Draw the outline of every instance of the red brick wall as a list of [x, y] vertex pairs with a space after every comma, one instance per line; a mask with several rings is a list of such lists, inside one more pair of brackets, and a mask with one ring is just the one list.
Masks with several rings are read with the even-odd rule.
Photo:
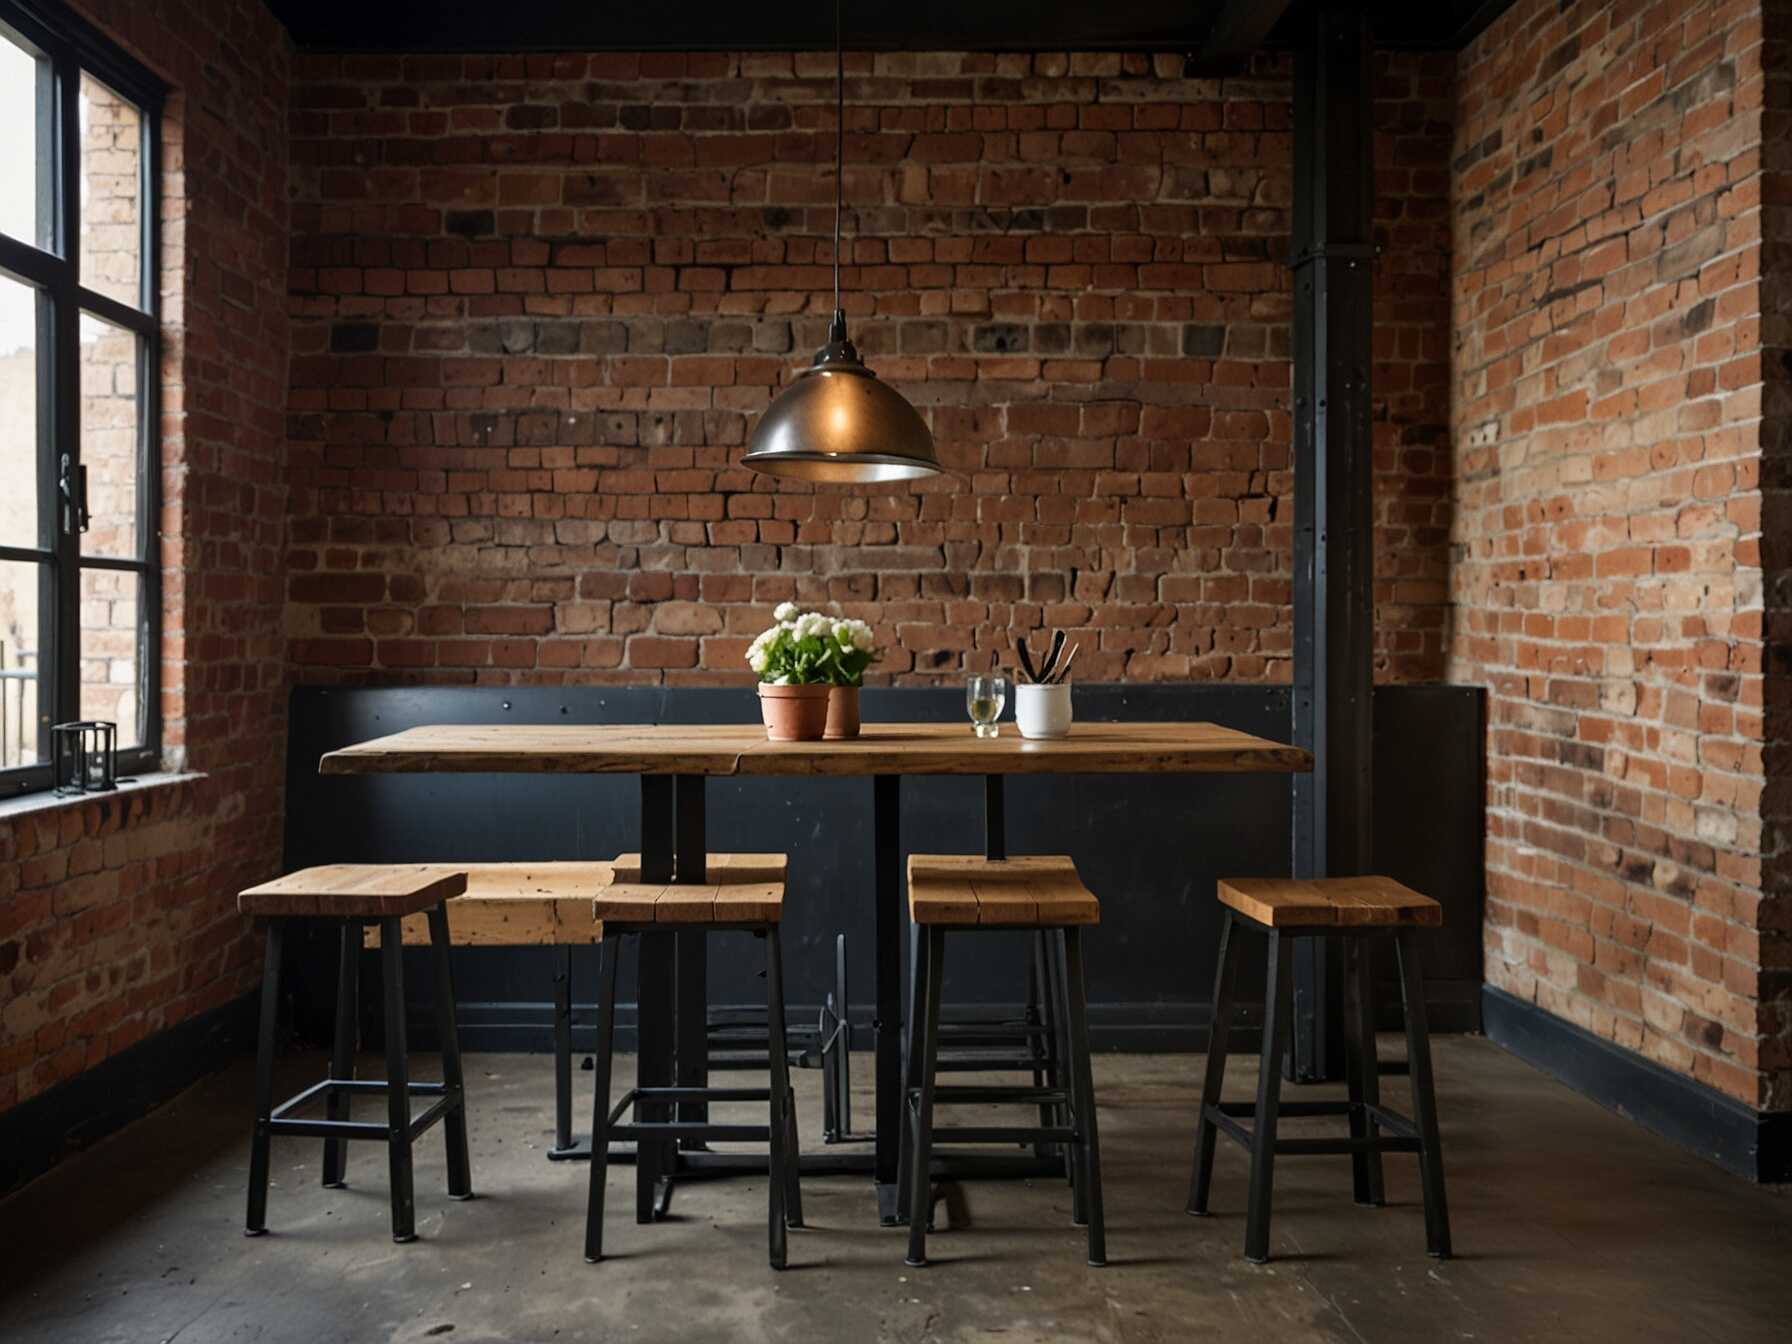
[[176, 87], [163, 117], [163, 393], [164, 731], [171, 761], [206, 774], [197, 782], [0, 821], [0, 1109], [10, 1108], [150, 1033], [230, 1000], [254, 987], [259, 968], [233, 894], [278, 865], [284, 740], [283, 423], [288, 336], [285, 311], [287, 39], [257, 0], [80, 0], [79, 8]]
[[[1272, 64], [1227, 84], [1182, 80], [1179, 57], [849, 54], [845, 300], [860, 348], [928, 414], [946, 462], [964, 476], [879, 496], [772, 483], [735, 465], [751, 422], [824, 337], [831, 253], [832, 59], [822, 55], [674, 55], [299, 58], [294, 69], [289, 631], [295, 673], [304, 680], [680, 682], [746, 679], [743, 649], [779, 600], [830, 603], [875, 622], [892, 651], [879, 674], [919, 682], [983, 666], [1012, 630], [1068, 626], [1084, 644], [1078, 675], [1090, 680], [1287, 679], [1289, 653], [1288, 270], [1291, 145], [1286, 71]], [[1436, 678], [1443, 664], [1448, 532], [1448, 57], [1384, 59], [1380, 89], [1383, 261], [1377, 359], [1382, 675]]]
[[1792, 1105], [1782, 1001], [1761, 972], [1784, 963], [1763, 904], [1762, 382], [1762, 17], [1758, 3], [1559, 5], [1522, 0], [1462, 55], [1458, 69], [1454, 209], [1456, 544], [1451, 674], [1490, 687], [1489, 904], [1486, 971], [1489, 982], [1754, 1105]]

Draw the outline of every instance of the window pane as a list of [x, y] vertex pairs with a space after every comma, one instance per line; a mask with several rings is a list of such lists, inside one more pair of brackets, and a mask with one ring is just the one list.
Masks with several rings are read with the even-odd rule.
[[142, 745], [145, 689], [140, 636], [142, 577], [135, 572], [83, 569], [81, 579], [80, 620], [80, 718], [110, 721], [117, 725], [117, 747], [121, 750]]
[[138, 511], [140, 429], [139, 339], [136, 335], [85, 312], [80, 318], [81, 461], [86, 470], [90, 526], [81, 538], [82, 554], [127, 559], [139, 558]]
[[38, 683], [44, 625], [43, 565], [0, 560], [0, 770], [38, 763], [41, 740]]
[[0, 545], [44, 546], [46, 521], [40, 518], [39, 498], [38, 293], [32, 287], [0, 275]]
[[134, 307], [142, 307], [140, 259], [142, 118], [138, 108], [83, 72], [79, 91], [80, 145], [80, 276], [84, 286]]
[[0, 140], [0, 232], [47, 250], [52, 248], [49, 175], [49, 128], [48, 117], [50, 77], [48, 64], [0, 35]]

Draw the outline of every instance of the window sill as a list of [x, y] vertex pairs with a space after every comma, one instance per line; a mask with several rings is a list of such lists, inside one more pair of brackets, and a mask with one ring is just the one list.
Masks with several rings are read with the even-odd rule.
[[137, 774], [120, 781], [116, 791], [65, 796], [46, 790], [0, 801], [0, 825], [27, 816], [35, 816], [117, 798], [127, 798], [134, 794], [164, 790], [204, 778], [203, 773], [194, 771], [156, 771]]

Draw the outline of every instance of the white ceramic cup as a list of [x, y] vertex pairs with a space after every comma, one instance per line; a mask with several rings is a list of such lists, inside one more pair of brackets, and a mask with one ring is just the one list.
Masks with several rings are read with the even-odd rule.
[[1014, 686], [1016, 723], [1022, 736], [1029, 739], [1053, 739], [1068, 736], [1072, 722], [1071, 685], [1066, 682], [1046, 685], [1024, 684]]

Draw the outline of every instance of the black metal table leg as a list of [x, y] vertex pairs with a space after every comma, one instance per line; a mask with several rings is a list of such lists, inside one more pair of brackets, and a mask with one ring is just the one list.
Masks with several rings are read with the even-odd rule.
[[[644, 933], [639, 938], [637, 983], [638, 1021], [637, 1085], [645, 1089], [673, 1086], [675, 1076], [676, 1010], [676, 947], [674, 934]], [[675, 797], [673, 776], [641, 776], [641, 839], [642, 877], [645, 882], [670, 882], [674, 879]], [[670, 1176], [676, 1157], [676, 1141], [659, 1139], [636, 1143], [636, 1222], [653, 1221], [659, 1181]], [[639, 1115], [645, 1123], [666, 1123], [672, 1119], [670, 1105], [656, 1100], [643, 1104]]]
[[[700, 930], [676, 933], [676, 1074], [678, 1086], [700, 1088], [708, 1086], [707, 991], [708, 934]], [[675, 843], [674, 882], [699, 885], [707, 881], [706, 846], [706, 778], [702, 776], [675, 776]], [[676, 1109], [680, 1122], [707, 1123], [709, 1108], [706, 1102], [680, 1102]], [[700, 1138], [682, 1140], [679, 1147], [700, 1151], [706, 1146]]]
[[900, 776], [880, 775], [873, 779], [873, 840], [875, 947], [876, 964], [874, 1017], [876, 1116], [874, 1175], [881, 1224], [895, 1226], [901, 1125], [905, 1122], [902, 1089], [901, 931]]

